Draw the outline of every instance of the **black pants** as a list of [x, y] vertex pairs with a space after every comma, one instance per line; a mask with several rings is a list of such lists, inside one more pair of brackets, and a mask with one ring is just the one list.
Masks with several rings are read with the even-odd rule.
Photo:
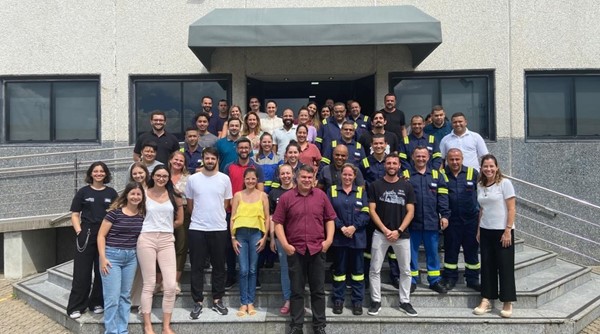
[[[91, 311], [96, 306], [104, 306], [103, 294], [101, 278], [99, 270], [99, 256], [97, 246], [97, 235], [100, 225], [83, 222], [81, 226], [82, 230], [76, 238], [78, 246], [75, 252], [73, 268], [73, 274], [72, 287], [67, 307], [67, 313], [69, 314], [75, 311], [84, 312], [88, 307]], [[92, 271], [94, 272], [93, 283], [92, 282]]]
[[325, 283], [325, 262], [326, 254], [321, 252], [314, 255], [310, 255], [307, 249], [305, 256], [297, 253], [287, 257], [291, 287], [290, 311], [291, 319], [291, 327], [302, 327], [304, 322], [304, 317], [305, 313], [304, 306], [304, 292], [307, 277], [311, 296], [311, 308], [313, 315], [313, 327], [324, 327], [326, 323], [325, 309], [326, 303], [324, 287]]
[[205, 231], [189, 230], [188, 237], [189, 250], [191, 270], [191, 295], [194, 302], [203, 302], [204, 274], [204, 262], [209, 255], [212, 268], [211, 278], [212, 284], [212, 295], [214, 300], [221, 299], [225, 292], [225, 270], [226, 246], [230, 241], [227, 236], [228, 234], [227, 230], [221, 231]]
[[505, 230], [491, 230], [480, 228], [481, 271], [481, 294], [483, 298], [492, 299], [499, 299], [503, 302], [511, 302], [516, 301], [516, 292], [514, 270], [514, 260], [515, 256], [514, 247], [514, 229], [511, 233], [511, 244], [508, 248], [502, 247], [501, 241], [501, 237]]

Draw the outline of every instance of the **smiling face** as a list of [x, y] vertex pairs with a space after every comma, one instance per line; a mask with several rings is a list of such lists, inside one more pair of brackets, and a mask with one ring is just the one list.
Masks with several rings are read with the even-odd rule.
[[415, 149], [412, 155], [412, 158], [414, 162], [414, 164], [417, 169], [424, 168], [425, 168], [429, 159], [429, 153], [427, 149], [425, 148], [418, 148], [416, 149]]
[[285, 109], [283, 113], [282, 118], [284, 126], [289, 129], [290, 128], [292, 127], [294, 120], [294, 114], [293, 110], [289, 109]]
[[300, 109], [298, 116], [298, 123], [306, 125], [310, 120], [310, 115], [308, 109]]
[[153, 174], [152, 178], [154, 182], [154, 185], [160, 187], [165, 187], [169, 180], [170, 176], [169, 172], [166, 169], [163, 168], [156, 170]]
[[467, 122], [464, 116], [457, 116], [452, 118], [452, 126], [455, 134], [460, 135], [464, 134], [466, 132]]
[[258, 99], [258, 98], [254, 98], [256, 97], [250, 99], [249, 104], [250, 110], [255, 112], [259, 112], [260, 107], [260, 103]]
[[348, 150], [346, 146], [344, 145], [340, 145], [335, 148], [333, 153], [334, 163], [335, 167], [340, 168], [347, 161], [348, 157]]
[[142, 158], [144, 163], [149, 164], [150, 164], [155, 161], [156, 156], [156, 152], [154, 148], [149, 146], [147, 146], [142, 149]]
[[132, 179], [136, 182], [144, 184], [146, 181], [148, 176], [143, 168], [137, 166], [132, 169], [131, 174]]
[[204, 112], [210, 113], [212, 109], [213, 103], [212, 99], [207, 97], [206, 97], [202, 99], [202, 107]]
[[346, 110], [344, 106], [344, 105], [339, 104], [339, 105], [334, 106], [334, 116], [335, 120], [339, 123], [343, 122], [346, 116]]
[[257, 128], [258, 123], [258, 119], [256, 115], [257, 114], [251, 113], [247, 115], [246, 121], [247, 125], [250, 132]]
[[287, 187], [291, 184], [292, 184], [293, 178], [293, 171], [291, 166], [287, 165], [282, 165], [279, 169], [279, 178], [281, 182], [281, 184]]
[[239, 142], [236, 147], [237, 154], [240, 160], [244, 160], [248, 159], [251, 148], [250, 145], [251, 147], [250, 143], [246, 142]]
[[310, 103], [307, 105], [307, 109], [309, 113], [310, 117], [312, 117], [316, 114], [317, 110], [317, 108], [316, 104], [312, 103]]
[[352, 186], [353, 182], [356, 177], [356, 175], [352, 167], [347, 166], [342, 169], [341, 177], [342, 179], [342, 184], [345, 186]]
[[361, 111], [361, 108], [359, 103], [355, 101], [352, 101], [350, 105], [350, 112], [353, 118], [354, 118], [358, 117]]
[[273, 102], [269, 102], [266, 107], [266, 111], [270, 118], [275, 117], [277, 110], [277, 105]]
[[273, 145], [272, 137], [269, 135], [264, 135], [261, 140], [260, 145], [264, 154], [268, 154], [272, 151]]
[[216, 156], [212, 154], [204, 152], [206, 153], [203, 156], [203, 161], [204, 167], [208, 172], [214, 171], [218, 163], [218, 160]]
[[326, 119], [330, 117], [331, 116], [331, 112], [329, 108], [326, 106], [321, 109], [321, 119]]
[[371, 122], [373, 127], [379, 129], [383, 129], [386, 123], [387, 123], [385, 118], [384, 118], [383, 114], [379, 113], [376, 113], [373, 117]]
[[481, 171], [485, 177], [489, 180], [494, 180], [496, 176], [497, 170], [498, 172], [498, 167], [494, 159], [490, 158], [489, 158], [482, 161], [481, 170]]
[[387, 175], [391, 177], [394, 177], [398, 175], [398, 172], [400, 168], [400, 160], [398, 156], [388, 156], [385, 161], [384, 163], [384, 167]]
[[379, 155], [384, 154], [385, 150], [387, 145], [385, 141], [385, 138], [373, 138], [372, 141], [371, 147], [372, 149], [374, 154], [378, 154]]
[[166, 124], [166, 121], [165, 116], [161, 115], [153, 115], [151, 121], [151, 126], [154, 131], [158, 132], [163, 131]]
[[185, 156], [181, 153], [177, 151], [173, 155], [169, 162], [172, 168], [177, 171], [183, 171], [185, 167]]
[[253, 189], [256, 187], [257, 181], [257, 176], [255, 171], [251, 169], [249, 169], [249, 172], [245, 172], [244, 180], [244, 184], [247, 189]]
[[351, 124], [344, 124], [341, 129], [341, 136], [344, 141], [349, 142], [354, 138], [355, 133], [355, 129], [353, 125]]
[[448, 152], [446, 160], [447, 160], [447, 164], [453, 173], [457, 173], [461, 170], [463, 161], [463, 155], [461, 151], [459, 150], [452, 149], [448, 151]]
[[392, 95], [387, 95], [389, 96], [386, 96], [384, 101], [385, 107], [385, 108], [387, 111], [391, 111], [395, 109], [396, 103], [396, 97]]
[[411, 131], [415, 136], [420, 137], [423, 133], [424, 122], [422, 117], [413, 117], [411, 121]]
[[314, 182], [314, 174], [307, 171], [301, 170], [300, 170], [298, 178], [298, 190], [302, 192], [306, 192], [310, 191], [313, 186]]
[[231, 119], [228, 123], [228, 129], [229, 135], [235, 138], [236, 137], [239, 135], [241, 128], [241, 122], [238, 120], [240, 119]]
[[298, 162], [299, 152], [298, 148], [295, 146], [290, 146], [286, 151], [285, 155], [286, 159], [286, 163], [287, 162], [291, 164], [294, 165]]
[[296, 136], [298, 143], [302, 143], [306, 142], [308, 134], [308, 133], [305, 127], [303, 126], [299, 127], [298, 127], [296, 132]]
[[94, 167], [91, 173], [92, 180], [95, 182], [99, 183], [103, 183], [104, 180], [106, 176], [106, 173], [103, 167], [99, 165]]
[[132, 188], [127, 195], [127, 200], [128, 204], [134, 205], [136, 206], [140, 204], [143, 199], [144, 196], [141, 189], [137, 188]]
[[196, 125], [198, 129], [201, 133], [205, 133], [206, 132], [208, 128], [209, 122], [207, 118], [203, 116], [199, 116], [196, 121]]
[[241, 111], [240, 110], [237, 106], [232, 106], [230, 110], [230, 118], [235, 118], [239, 119], [241, 115]]

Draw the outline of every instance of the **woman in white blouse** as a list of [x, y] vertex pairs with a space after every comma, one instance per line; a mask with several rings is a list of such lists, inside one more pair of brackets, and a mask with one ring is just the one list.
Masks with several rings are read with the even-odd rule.
[[491, 300], [498, 299], [504, 303], [500, 315], [504, 318], [512, 317], [512, 302], [516, 301], [516, 294], [514, 268], [514, 254], [515, 193], [511, 181], [503, 177], [499, 169], [497, 159], [489, 153], [481, 158], [481, 171], [477, 190], [480, 209], [479, 228], [477, 234], [477, 238], [480, 243], [481, 255], [481, 291], [482, 299], [480, 304], [472, 312], [477, 315], [481, 315], [491, 311]]

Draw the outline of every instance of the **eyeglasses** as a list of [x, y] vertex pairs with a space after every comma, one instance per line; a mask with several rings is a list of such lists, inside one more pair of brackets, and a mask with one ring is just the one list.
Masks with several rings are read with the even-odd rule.
[[170, 176], [168, 174], [164, 175], [155, 174], [154, 177], [158, 179], [166, 179]]

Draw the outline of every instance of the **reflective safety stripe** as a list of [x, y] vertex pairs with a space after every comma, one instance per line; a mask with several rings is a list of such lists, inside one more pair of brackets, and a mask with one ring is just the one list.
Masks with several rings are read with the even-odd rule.
[[428, 140], [430, 144], [433, 144], [435, 140], [435, 137], [433, 135], [429, 135], [429, 136]]
[[181, 152], [185, 152], [185, 148], [180, 148], [179, 151]]
[[362, 197], [362, 193], [363, 191], [361, 187], [358, 187], [357, 190], [356, 197], [357, 199], [361, 199]]
[[404, 170], [402, 173], [404, 177], [406, 177], [408, 180], [410, 177], [410, 172], [408, 170]]
[[365, 122], [368, 122], [369, 120], [369, 118], [366, 114], [363, 118], [364, 123]]
[[364, 274], [356, 275], [352, 274], [351, 277], [352, 280], [355, 281], [364, 281], [365, 277]]
[[358, 125], [355, 121], [354, 124], [354, 129], [357, 129]]
[[338, 197], [337, 196], [337, 191], [336, 187], [337, 187], [336, 185], [332, 185], [331, 188], [331, 196], [334, 198]]
[[367, 259], [371, 259], [371, 254], [367, 252], [364, 252], [363, 255], [363, 257]]
[[346, 275], [341, 275], [339, 276], [333, 275], [333, 281], [338, 282], [344, 282], [346, 279]]
[[473, 170], [475, 170], [471, 167], [468, 167], [467, 169], [467, 173], [466, 180], [468, 181], [472, 181], [473, 179]]
[[479, 270], [481, 266], [480, 263], [472, 264], [465, 263], [465, 265], [466, 269], [477, 270]]
[[395, 259], [393, 260], [397, 259], [396, 254], [392, 252], [393, 253], [388, 253], [388, 258], [391, 259]]
[[366, 207], [364, 207], [359, 211], [369, 213], [370, 212], [368, 207], [364, 206]]
[[440, 271], [438, 270], [434, 271], [428, 271], [428, 276], [432, 277], [439, 276], [440, 276]]
[[326, 158], [327, 157], [322, 157], [321, 162], [325, 163], [326, 164], [330, 164], [330, 159]]
[[362, 145], [358, 142], [357, 141], [356, 146], [357, 149], [361, 149], [362, 147]]
[[416, 277], [414, 276], [419, 276], [419, 271], [411, 271], [411, 276]]
[[441, 188], [438, 188], [437, 192], [439, 193], [437, 194], [446, 194], [447, 196], [448, 192], [448, 189], [443, 187], [439, 187]]
[[274, 182], [272, 181], [265, 181], [264, 184], [264, 186], [272, 186], [270, 185]]
[[337, 140], [333, 140], [331, 143], [332, 148], [335, 148], [337, 145]]
[[458, 265], [456, 264], [444, 263], [444, 268], [451, 269], [458, 269]]
[[401, 152], [398, 154], [401, 159], [407, 160], [407, 155], [404, 153]]
[[279, 188], [281, 186], [280, 183], [273, 181], [271, 184], [271, 188]]
[[432, 171], [431, 169], [432, 175], [432, 177], [437, 180], [439, 177], [438, 171], [434, 169]]
[[432, 158], [441, 158], [442, 156], [440, 152], [437, 152], [432, 154]]
[[363, 165], [365, 168], [369, 168], [370, 166], [370, 162], [369, 164], [368, 158], [364, 158], [362, 161]]
[[323, 119], [322, 122], [322, 124], [325, 124], [323, 125], [327, 124], [327, 119]]
[[403, 138], [404, 144], [409, 144], [410, 141], [409, 140], [408, 136], [407, 136]]
[[316, 142], [321, 143], [322, 143], [323, 139], [319, 137], [316, 137], [315, 140]]

